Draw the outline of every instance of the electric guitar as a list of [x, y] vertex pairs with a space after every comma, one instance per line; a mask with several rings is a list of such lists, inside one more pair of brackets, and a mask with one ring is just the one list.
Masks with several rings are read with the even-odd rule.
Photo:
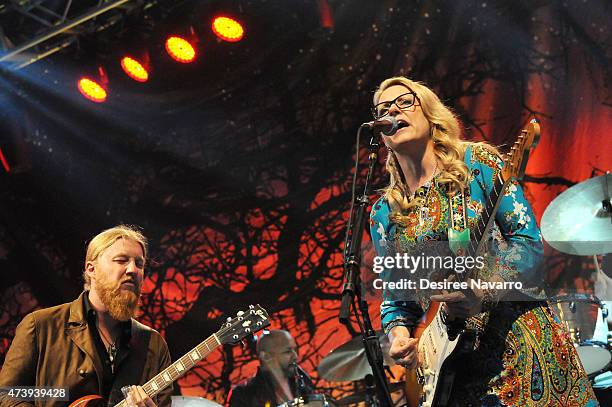
[[[239, 311], [236, 317], [230, 318], [220, 329], [154, 377], [142, 386], [147, 395], [152, 398], [192, 368], [200, 361], [205, 358], [218, 347], [224, 344], [236, 344], [246, 337], [270, 325], [268, 313], [259, 305], [250, 305], [247, 311]], [[106, 405], [100, 395], [89, 395], [80, 398], [70, 404], [69, 407], [101, 406]], [[113, 407], [126, 407], [125, 399]]]
[[[421, 387], [419, 402], [422, 407], [443, 407], [448, 404], [456, 372], [457, 357], [475, 349], [476, 332], [465, 328], [465, 320], [447, 322], [438, 304], [432, 304], [433, 309], [429, 310], [428, 315], [434, 317], [420, 335], [418, 345], [419, 365], [416, 371], [416, 380]], [[530, 150], [537, 145], [540, 135], [540, 125], [533, 119], [521, 133], [504, 160], [504, 166], [493, 186], [477, 224], [471, 231], [468, 227], [461, 233], [449, 229], [449, 241], [460, 242], [459, 246], [464, 249], [462, 255], [474, 257], [481, 253], [485, 239], [495, 221], [495, 215], [506, 188], [513, 179], [519, 180], [523, 178]], [[469, 272], [454, 274], [458, 281], [467, 281], [470, 276]]]

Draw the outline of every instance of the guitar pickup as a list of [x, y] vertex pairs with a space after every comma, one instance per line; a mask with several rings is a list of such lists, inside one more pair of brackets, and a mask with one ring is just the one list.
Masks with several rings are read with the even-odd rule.
[[425, 384], [425, 377], [423, 371], [423, 370], [419, 365], [416, 370], [416, 376], [418, 384], [422, 386]]

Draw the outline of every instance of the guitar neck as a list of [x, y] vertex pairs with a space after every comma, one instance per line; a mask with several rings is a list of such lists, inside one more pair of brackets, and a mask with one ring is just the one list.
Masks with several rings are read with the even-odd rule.
[[[213, 334], [194, 348], [189, 352], [173, 363], [146, 383], [142, 386], [147, 395], [152, 398], [179, 378], [183, 376], [186, 372], [192, 368], [200, 361], [206, 357], [221, 344], [216, 335], [217, 334]], [[126, 401], [124, 400], [114, 406], [116, 407], [126, 407]]]
[[494, 222], [496, 213], [498, 208], [507, 183], [502, 178], [500, 174], [495, 180], [492, 190], [488, 195], [481, 214], [473, 230], [470, 231], [470, 237], [469, 256], [477, 256], [482, 250], [483, 238], [490, 229]]

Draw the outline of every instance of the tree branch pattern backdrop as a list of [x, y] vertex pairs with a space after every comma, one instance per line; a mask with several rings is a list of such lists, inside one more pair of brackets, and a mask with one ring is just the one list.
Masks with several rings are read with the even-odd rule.
[[[288, 329], [297, 339], [302, 365], [321, 387], [349, 389], [349, 384], [327, 383], [318, 377], [315, 369], [325, 354], [351, 338], [356, 332], [338, 324], [339, 294], [342, 288], [342, 247], [350, 203], [355, 134], [360, 123], [368, 121], [372, 92], [381, 79], [402, 74], [428, 83], [464, 120], [467, 139], [488, 140], [506, 150], [529, 119], [535, 117], [542, 121], [543, 138], [528, 164], [525, 189], [539, 219], [549, 202], [565, 188], [611, 169], [612, 46], [610, 2], [602, 0], [566, 1], [383, 1], [329, 0], [335, 29], [321, 28], [316, 0], [281, 2], [255, 0], [237, 2], [189, 1], [168, 12], [162, 23], [144, 30], [141, 23], [82, 40], [79, 47], [16, 72], [0, 72], [0, 144], [13, 164], [11, 172], [0, 174], [3, 196], [0, 203], [0, 363], [20, 320], [29, 311], [73, 300], [80, 293], [85, 243], [94, 233], [121, 222], [140, 225], [151, 241], [151, 258], [144, 287], [141, 320], [159, 330], [167, 340], [174, 360], [219, 328], [224, 318], [251, 303], [261, 303], [273, 316], [273, 327]], [[256, 369], [253, 342], [244, 347], [227, 347], [213, 354], [178, 382], [183, 394], [204, 396], [222, 402], [231, 384], [250, 376]], [[150, 82], [142, 86], [122, 77], [115, 59], [132, 30], [149, 46], [154, 73]], [[199, 28], [201, 58], [192, 65], [179, 66], [163, 54], [162, 37], [172, 29], [185, 29], [180, 18]], [[95, 105], [76, 93], [76, 75], [99, 64], [107, 68], [111, 91], [107, 104]], [[205, 26], [214, 13], [226, 7], [246, 25], [246, 39], [236, 44], [218, 42]], [[592, 288], [590, 259], [572, 257], [557, 264], [549, 278]], [[376, 300], [369, 305], [376, 325], [380, 325]], [[364, 258], [373, 255], [368, 238], [364, 238]], [[386, 180], [380, 169], [374, 177], [378, 189]], [[366, 162], [364, 145], [359, 158]]]

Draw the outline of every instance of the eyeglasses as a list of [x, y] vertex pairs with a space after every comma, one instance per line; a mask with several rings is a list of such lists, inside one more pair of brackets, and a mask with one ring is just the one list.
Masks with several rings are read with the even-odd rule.
[[415, 93], [411, 91], [404, 94], [400, 95], [391, 101], [383, 102], [376, 104], [372, 109], [372, 113], [375, 120], [378, 120], [388, 115], [390, 107], [394, 104], [401, 110], [410, 108], [419, 100]]

